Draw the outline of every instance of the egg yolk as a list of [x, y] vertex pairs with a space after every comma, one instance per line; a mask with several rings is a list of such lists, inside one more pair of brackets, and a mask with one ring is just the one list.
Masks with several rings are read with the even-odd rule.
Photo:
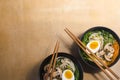
[[69, 70], [68, 69], [65, 73], [65, 77], [68, 79], [71, 79], [72, 77], [72, 72]]
[[91, 50], [92, 49], [96, 49], [98, 46], [98, 42], [92, 42], [90, 45]]

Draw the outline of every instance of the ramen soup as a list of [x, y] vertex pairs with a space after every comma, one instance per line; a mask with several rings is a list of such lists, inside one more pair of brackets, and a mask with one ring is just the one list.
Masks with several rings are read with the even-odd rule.
[[[106, 64], [109, 66], [111, 64], [112, 64], [117, 57], [119, 53], [119, 45], [118, 43], [113, 36], [113, 35], [108, 32], [104, 30], [99, 30], [101, 31], [95, 30], [97, 31], [90, 31], [85, 34], [82, 40], [82, 41], [86, 46], [90, 51], [91, 49], [92, 54], [93, 53], [98, 57]], [[82, 54], [85, 60], [88, 60], [93, 61], [85, 54], [86, 53], [82, 51], [83, 54]]]
[[[58, 57], [56, 62], [55, 69], [53, 73], [52, 80], [78, 80], [79, 78], [79, 71], [77, 67], [73, 62], [73, 61], [68, 58], [64, 57]], [[45, 71], [44, 76], [44, 80], [46, 80], [46, 77], [45, 79], [48, 70], [49, 64], [47, 64], [44, 68], [44, 73]], [[50, 76], [48, 76], [48, 80], [50, 80]]]

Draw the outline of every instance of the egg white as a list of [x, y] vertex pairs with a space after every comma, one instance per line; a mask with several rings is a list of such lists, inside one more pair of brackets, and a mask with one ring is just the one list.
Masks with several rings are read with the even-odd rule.
[[[75, 80], [74, 75], [72, 71], [67, 69], [68, 70], [63, 71], [62, 78], [62, 80]], [[66, 78], [66, 76], [65, 75], [66, 71], [71, 71], [69, 72], [73, 75], [72, 76], [70, 79]]]
[[[100, 42], [97, 40], [93, 40], [91, 41], [87, 44], [87, 48], [93, 53], [95, 53], [99, 51], [100, 47]], [[98, 44], [98, 46], [94, 49], [93, 50], [90, 46], [92, 42], [93, 44], [93, 42], [97, 42]]]

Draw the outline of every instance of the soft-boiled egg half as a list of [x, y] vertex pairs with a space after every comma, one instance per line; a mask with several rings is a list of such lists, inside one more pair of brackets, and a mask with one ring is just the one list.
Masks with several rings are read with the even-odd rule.
[[64, 72], [63, 70], [62, 79], [63, 80], [75, 80], [74, 75], [72, 71], [68, 69], [67, 68]]
[[97, 40], [93, 40], [91, 41], [87, 44], [87, 48], [91, 50], [92, 53], [97, 53], [95, 52], [99, 51], [100, 47], [100, 42]]

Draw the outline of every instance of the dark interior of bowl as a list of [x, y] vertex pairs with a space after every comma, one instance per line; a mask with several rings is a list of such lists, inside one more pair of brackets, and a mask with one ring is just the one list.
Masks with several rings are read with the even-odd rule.
[[[98, 31], [96, 30], [100, 31], [98, 30], [104, 30], [110, 33], [111, 33], [118, 43], [120, 46], [120, 42], [119, 38], [115, 32], [108, 28], [100, 26], [95, 27], [91, 28], [84, 33], [83, 34], [83, 35], [79, 37], [81, 41], [83, 39], [84, 35], [90, 31]], [[93, 62], [89, 60], [86, 61], [83, 57], [82, 54], [82, 49], [81, 48], [77, 49], [79, 50], [79, 53], [83, 61], [89, 66], [96, 69], [99, 69], [97, 65]], [[113, 66], [119, 59], [120, 55], [120, 48], [119, 50], [119, 54], [113, 63], [109, 65], [109, 67]]]
[[[77, 59], [76, 59], [71, 55], [66, 53], [60, 52], [59, 51], [58, 57], [61, 57], [59, 56], [64, 57], [71, 59], [75, 65], [76, 65], [78, 69], [80, 74], [79, 75], [79, 79], [77, 80], [83, 80], [83, 70], [81, 66], [81, 65]], [[44, 70], [45, 65], [47, 65], [51, 59], [52, 55], [49, 56], [42, 62], [39, 70], [40, 76], [40, 80], [43, 80], [43, 77], [45, 73]]]

